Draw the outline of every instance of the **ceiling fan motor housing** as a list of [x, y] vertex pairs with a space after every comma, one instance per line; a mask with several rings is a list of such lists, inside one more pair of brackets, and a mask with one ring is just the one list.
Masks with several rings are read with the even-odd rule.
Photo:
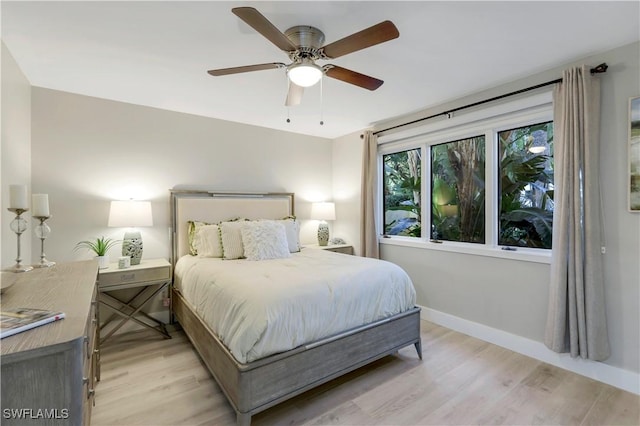
[[323, 31], [311, 26], [301, 25], [292, 27], [285, 31], [285, 36], [290, 39], [294, 45], [298, 46], [298, 50], [293, 52], [289, 52], [291, 59], [295, 61], [308, 58], [314, 60], [321, 58], [320, 49], [324, 44], [325, 38]]

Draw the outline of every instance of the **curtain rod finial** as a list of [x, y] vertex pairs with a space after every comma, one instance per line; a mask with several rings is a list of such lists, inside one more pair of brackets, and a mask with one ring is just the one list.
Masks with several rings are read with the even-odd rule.
[[608, 67], [609, 66], [605, 63], [601, 63], [603, 64], [600, 64], [591, 70], [592, 73], [604, 73], [607, 71]]

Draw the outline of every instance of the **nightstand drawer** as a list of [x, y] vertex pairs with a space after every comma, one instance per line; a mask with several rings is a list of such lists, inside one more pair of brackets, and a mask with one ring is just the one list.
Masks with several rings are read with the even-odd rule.
[[339, 253], [351, 255], [355, 254], [354, 253], [353, 246], [349, 244], [334, 244], [332, 245], [323, 246], [315, 245], [306, 245], [305, 247], [312, 249], [317, 249]]
[[101, 290], [113, 286], [120, 286], [132, 283], [140, 283], [158, 281], [166, 281], [170, 280], [170, 266], [160, 267], [140, 269], [128, 268], [107, 273], [101, 272], [99, 278], [99, 286]]
[[351, 246], [343, 246], [335, 247], [329, 246], [329, 247], [324, 250], [326, 250], [331, 251], [336, 253], [340, 253], [344, 254], [353, 255], [353, 247]]

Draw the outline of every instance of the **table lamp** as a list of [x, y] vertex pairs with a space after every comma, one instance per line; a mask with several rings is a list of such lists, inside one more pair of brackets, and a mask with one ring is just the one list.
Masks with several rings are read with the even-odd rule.
[[[108, 227], [127, 227], [131, 228], [149, 226], [153, 226], [151, 203], [148, 201], [111, 201]], [[143, 244], [140, 232], [135, 230], [130, 229], [125, 232], [122, 245], [122, 255], [131, 257], [131, 265], [135, 265], [140, 264], [143, 251]]]
[[317, 203], [312, 203], [311, 210], [311, 219], [320, 221], [317, 234], [318, 238], [318, 246], [327, 246], [329, 238], [329, 228], [326, 220], [335, 220], [335, 204], [332, 202], [319, 202]]

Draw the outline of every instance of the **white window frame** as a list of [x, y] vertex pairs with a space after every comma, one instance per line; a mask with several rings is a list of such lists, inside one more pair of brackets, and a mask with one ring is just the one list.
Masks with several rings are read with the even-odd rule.
[[[383, 155], [417, 148], [421, 149], [422, 188], [421, 193], [423, 235], [419, 238], [402, 236], [380, 236], [379, 243], [385, 244], [405, 246], [425, 249], [543, 263], [551, 263], [551, 250], [543, 249], [521, 248], [504, 250], [498, 243], [498, 217], [499, 213], [498, 192], [499, 164], [497, 164], [497, 135], [501, 131], [553, 120], [552, 95], [550, 91], [507, 102], [451, 117], [444, 117], [440, 120], [386, 136], [378, 137], [378, 201], [376, 211], [376, 216], [379, 229], [384, 230], [383, 193]], [[485, 168], [485, 244], [448, 241], [433, 242], [430, 238], [431, 208], [430, 198], [431, 166], [430, 146], [463, 139], [481, 135], [485, 136], [486, 157]]]

